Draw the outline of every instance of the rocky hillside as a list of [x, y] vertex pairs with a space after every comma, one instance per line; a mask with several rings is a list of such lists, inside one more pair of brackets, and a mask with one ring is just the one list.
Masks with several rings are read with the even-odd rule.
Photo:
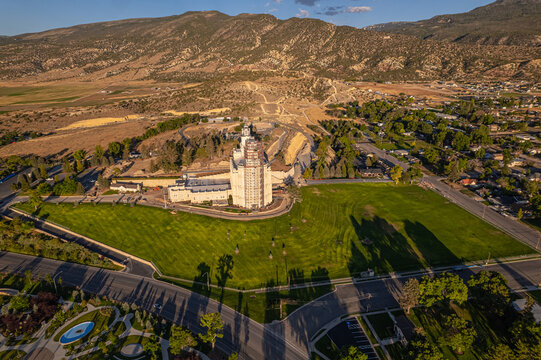
[[319, 20], [294, 18], [283, 21], [269, 15], [242, 14], [235, 17], [212, 11], [208, 12], [191, 12], [177, 16], [136, 19], [82, 25], [36, 33], [0, 38], [0, 78], [45, 80], [76, 78], [89, 80], [108, 77], [118, 79], [198, 80], [221, 74], [261, 71], [281, 74], [288, 71], [302, 72], [332, 77], [389, 80], [453, 78], [457, 79], [487, 77], [538, 79], [541, 72], [541, 48], [502, 46], [482, 46], [423, 40], [415, 37], [395, 34], [391, 35], [344, 26], [336, 26]]
[[504, 45], [541, 46], [541, 0], [499, 0], [488, 5], [477, 8], [467, 13], [437, 16], [430, 19], [414, 22], [399, 22], [375, 25], [365, 28], [371, 30], [417, 36], [424, 39], [442, 40], [465, 43]]

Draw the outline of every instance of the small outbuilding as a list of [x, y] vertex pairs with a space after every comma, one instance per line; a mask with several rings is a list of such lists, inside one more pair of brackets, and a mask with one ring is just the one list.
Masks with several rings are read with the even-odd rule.
[[120, 193], [133, 192], [137, 192], [141, 191], [141, 183], [120, 182], [116, 182], [110, 185], [110, 190], [114, 190], [120, 192]]

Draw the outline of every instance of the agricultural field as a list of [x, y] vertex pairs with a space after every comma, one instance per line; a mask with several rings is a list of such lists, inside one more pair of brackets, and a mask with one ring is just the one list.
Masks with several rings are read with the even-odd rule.
[[[486, 258], [490, 252], [491, 259], [533, 253], [531, 249], [432, 192], [416, 186], [384, 184], [335, 184], [304, 187], [300, 190], [301, 201], [294, 206], [290, 213], [274, 219], [240, 222], [213, 218], [182, 212], [173, 214], [163, 209], [150, 207], [102, 204], [98, 205], [82, 204], [76, 207], [71, 204], [43, 204], [37, 215], [109, 245], [154, 262], [164, 274], [187, 279], [198, 279], [206, 272], [211, 272], [211, 283], [233, 287], [249, 288], [288, 283], [288, 277], [293, 281], [313, 281], [354, 276], [369, 268], [379, 273], [453, 264]], [[33, 207], [28, 204], [19, 204], [19, 208], [32, 213]]]

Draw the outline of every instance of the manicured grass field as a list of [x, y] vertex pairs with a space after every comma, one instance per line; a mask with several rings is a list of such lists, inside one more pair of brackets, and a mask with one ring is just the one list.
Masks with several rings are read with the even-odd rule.
[[[181, 212], [174, 215], [166, 210], [152, 207], [104, 204], [98, 205], [83, 204], [75, 207], [71, 204], [43, 204], [37, 215], [107, 244], [154, 262], [164, 274], [206, 282], [205, 273], [209, 271], [212, 283], [235, 287], [249, 288], [288, 283], [288, 274], [295, 281], [348, 277], [370, 268], [380, 273], [459, 263], [463, 261], [485, 259], [490, 252], [492, 258], [520, 255], [534, 251], [431, 191], [415, 186], [384, 184], [337, 184], [305, 187], [301, 189], [302, 201], [294, 206], [290, 213], [274, 219], [244, 222], [219, 219]], [[21, 203], [19, 208], [32, 213], [33, 206]], [[238, 243], [239, 253], [234, 253]]]

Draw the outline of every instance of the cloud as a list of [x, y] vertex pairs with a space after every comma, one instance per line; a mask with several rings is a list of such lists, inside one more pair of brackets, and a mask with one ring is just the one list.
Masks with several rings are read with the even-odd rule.
[[331, 6], [326, 8], [322, 11], [317, 12], [318, 15], [322, 15], [333, 16], [338, 14], [341, 13], [344, 8], [344, 6]]
[[295, 4], [296, 3], [307, 6], [314, 6], [317, 1], [320, 1], [318, 0], [295, 0]]
[[284, 0], [273, 0], [274, 2], [279, 4]]
[[326, 8], [322, 11], [317, 12], [318, 15], [334, 16], [343, 13], [358, 13], [367, 12], [372, 10], [371, 7], [365, 6], [351, 6], [346, 8], [345, 6], [331, 6]]
[[304, 9], [299, 9], [299, 13], [295, 15], [298, 17], [308, 17], [309, 15], [309, 11], [308, 11]]
[[276, 8], [271, 8], [273, 9], [269, 9], [268, 8], [267, 13], [273, 13], [279, 10]]
[[368, 6], [351, 6], [346, 10], [343, 11], [346, 13], [358, 13], [367, 12], [372, 10], [372, 8]]

